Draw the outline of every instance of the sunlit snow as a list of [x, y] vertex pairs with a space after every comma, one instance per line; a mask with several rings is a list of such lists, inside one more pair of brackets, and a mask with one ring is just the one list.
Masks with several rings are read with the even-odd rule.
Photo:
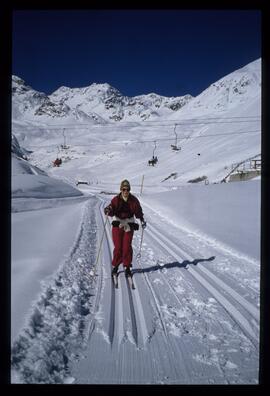
[[[259, 358], [260, 249], [260, 223], [261, 83], [261, 63], [259, 59], [212, 84], [209, 88], [196, 97], [165, 98], [154, 94], [128, 98], [107, 84], [96, 84], [83, 88], [62, 87], [49, 96], [35, 91], [18, 77], [13, 76], [12, 207], [11, 316], [12, 364], [12, 383], [144, 384], [258, 384]], [[125, 177], [131, 182], [131, 190], [140, 200], [148, 224], [142, 238], [141, 228], [134, 236], [133, 277], [136, 289], [130, 290], [121, 271], [118, 290], [113, 289], [110, 275], [113, 244], [110, 238], [111, 225], [107, 223], [105, 237], [99, 250], [104, 228], [103, 208], [119, 190], [120, 183]], [[63, 159], [59, 168], [52, 165], [56, 158]], [[159, 161], [153, 166], [147, 164], [155, 155]], [[140, 251], [141, 259], [135, 258]]]

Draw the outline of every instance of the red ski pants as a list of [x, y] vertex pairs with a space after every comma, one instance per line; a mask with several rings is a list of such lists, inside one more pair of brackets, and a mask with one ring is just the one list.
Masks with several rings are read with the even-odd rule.
[[127, 232], [124, 231], [124, 228], [114, 227], [112, 227], [112, 236], [114, 244], [114, 248], [112, 264], [113, 266], [117, 266], [122, 263], [123, 263], [124, 267], [131, 267], [133, 252], [132, 246], [132, 242], [134, 230]]

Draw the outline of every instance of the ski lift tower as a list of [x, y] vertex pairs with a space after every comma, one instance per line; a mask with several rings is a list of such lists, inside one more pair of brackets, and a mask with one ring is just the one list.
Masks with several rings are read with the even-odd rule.
[[69, 149], [69, 146], [66, 145], [66, 140], [65, 131], [65, 127], [63, 130], [64, 144], [61, 145], [61, 148], [64, 149]]
[[156, 141], [154, 141], [155, 146], [153, 150], [153, 157], [154, 159], [154, 154], [157, 147], [156, 145]]
[[172, 144], [171, 146], [173, 151], [177, 151], [181, 150], [181, 147], [178, 147], [177, 144], [177, 137], [178, 139], [176, 131], [177, 124], [175, 124], [174, 129], [174, 133], [176, 137], [175, 139], [175, 143], [174, 145]]

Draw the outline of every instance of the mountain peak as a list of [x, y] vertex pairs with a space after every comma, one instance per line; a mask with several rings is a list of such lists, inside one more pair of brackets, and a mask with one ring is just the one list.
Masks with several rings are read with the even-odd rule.
[[12, 83], [16, 83], [21, 85], [25, 85], [25, 81], [19, 77], [15, 75], [12, 75]]
[[183, 110], [185, 113], [196, 112], [196, 114], [203, 114], [215, 111], [219, 112], [223, 112], [242, 104], [246, 103], [255, 99], [260, 91], [261, 83], [261, 59], [257, 59], [249, 64], [230, 73], [213, 83], [191, 101], [188, 104]]
[[64, 119], [70, 117], [92, 123], [119, 121], [141, 121], [162, 118], [176, 118], [194, 111], [199, 114], [214, 111], [222, 112], [241, 103], [254, 99], [260, 90], [261, 82], [261, 59], [257, 59], [245, 66], [225, 76], [212, 84], [195, 98], [188, 94], [177, 97], [166, 97], [153, 92], [132, 97], [126, 96], [108, 83], [95, 82], [86, 87], [72, 88], [65, 86], [61, 86], [49, 96], [40, 93], [25, 85], [25, 81], [17, 76], [12, 76], [13, 86], [13, 112], [15, 117], [26, 118], [42, 115], [49, 121], [56, 117]]
[[109, 84], [107, 83], [93, 83], [89, 86], [92, 87], [99, 89], [112, 89], [110, 88], [116, 89]]

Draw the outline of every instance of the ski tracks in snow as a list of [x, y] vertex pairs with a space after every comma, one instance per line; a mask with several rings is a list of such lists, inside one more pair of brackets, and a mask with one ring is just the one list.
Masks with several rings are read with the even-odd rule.
[[[205, 317], [209, 322], [204, 321], [202, 315], [197, 316], [201, 324], [200, 333], [196, 334], [204, 337], [205, 345], [209, 344], [208, 353], [194, 353], [193, 358], [207, 365], [215, 365], [223, 373], [225, 382], [230, 383], [256, 383], [258, 379], [259, 327], [259, 310], [256, 303], [259, 298], [259, 292], [248, 286], [245, 291], [249, 292], [248, 296], [243, 296], [239, 287], [235, 290], [231, 285], [235, 285], [234, 280], [229, 284], [218, 276], [221, 272], [213, 271], [215, 260], [215, 256], [204, 259], [199, 259], [195, 257], [201, 257], [196, 250], [198, 243], [195, 239], [188, 238], [189, 245], [183, 244], [178, 235], [178, 230], [155, 213], [155, 221], [148, 228], [142, 254], [147, 267], [141, 270], [145, 274], [149, 274], [153, 287], [170, 291], [171, 297], [166, 304], [160, 304], [170, 328], [170, 332], [182, 337], [186, 333], [195, 334], [197, 320], [187, 320], [189, 315], [188, 306], [192, 306], [191, 311], [194, 318], [199, 313], [201, 306], [205, 311]], [[218, 339], [217, 334], [223, 335], [227, 343], [231, 340], [231, 347], [226, 347], [220, 343], [216, 342], [219, 348], [213, 346]], [[247, 259], [241, 258], [244, 267], [253, 265]], [[225, 254], [210, 248], [210, 252], [217, 254], [221, 257]], [[209, 328], [215, 329], [210, 340]], [[229, 258], [235, 261], [235, 254]], [[218, 315], [214, 316], [213, 312], [218, 310]], [[187, 284], [192, 291], [188, 293]], [[153, 218], [152, 209], [148, 208]], [[250, 365], [245, 364], [250, 358]], [[160, 292], [157, 297], [162, 297]], [[158, 229], [162, 223], [162, 229]], [[204, 304], [205, 298], [208, 303]], [[170, 230], [171, 234], [165, 230]]]
[[121, 268], [119, 272], [119, 288], [115, 289], [111, 277], [111, 264], [113, 248], [110, 224], [105, 221], [103, 213], [104, 203], [100, 205], [99, 228], [101, 234], [103, 233], [102, 229], [106, 228], [99, 268], [98, 277], [102, 276], [102, 287], [97, 311], [93, 314], [94, 330], [90, 333], [84, 359], [73, 365], [72, 374], [76, 379], [75, 383], [105, 383], [109, 384], [134, 383], [140, 384], [145, 383], [188, 383], [192, 383], [191, 372], [188, 372], [182, 353], [178, 347], [175, 351], [176, 344], [170, 340], [156, 294], [149, 283], [147, 276], [137, 280], [133, 276], [135, 287], [134, 291], [130, 286]]
[[[113, 247], [111, 235], [111, 225], [105, 221], [103, 213], [104, 206], [104, 202], [100, 204], [99, 213], [99, 229], [103, 231], [105, 225], [105, 233], [106, 237], [103, 242], [103, 249], [100, 258], [98, 277], [102, 275], [103, 278], [98, 308], [93, 317], [95, 331], [89, 334], [88, 346], [85, 352], [85, 358], [73, 366], [73, 374], [76, 378], [76, 383], [140, 383], [143, 381], [150, 381], [154, 371], [152, 367], [151, 358], [147, 352], [145, 346], [150, 337], [144, 305], [135, 282], [135, 290], [131, 289], [128, 281], [125, 277], [123, 270], [120, 269], [118, 273], [118, 281], [119, 287], [116, 289], [111, 278], [111, 266]], [[150, 321], [151, 330], [152, 332], [152, 326]]]
[[[122, 270], [119, 271], [119, 288], [115, 289], [111, 277], [111, 265], [113, 249], [110, 223], [106, 222], [103, 212], [105, 201], [103, 197], [92, 197], [86, 204], [77, 238], [68, 256], [57, 273], [52, 283], [44, 285], [44, 291], [33, 307], [33, 313], [28, 324], [14, 343], [12, 353], [12, 365], [14, 377], [25, 383], [133, 384], [196, 384], [257, 383], [258, 367], [259, 311], [256, 303], [257, 299], [256, 281], [247, 283], [247, 295], [243, 295], [241, 288], [235, 288], [235, 280], [227, 282], [230, 277], [220, 277], [211, 265], [215, 262], [214, 256], [207, 259], [198, 259], [196, 243], [188, 236], [183, 243], [174, 229], [172, 236], [159, 216], [154, 216], [152, 224], [148, 224], [142, 249], [142, 259], [136, 263], [133, 259], [133, 278], [135, 290], [131, 289]], [[138, 248], [141, 235], [135, 233], [133, 247]], [[100, 256], [97, 262], [97, 247], [103, 242]], [[229, 258], [221, 255], [225, 261]]]
[[[110, 341], [112, 345], [114, 341], [114, 335], [116, 335], [118, 339], [118, 344], [119, 346], [124, 337], [131, 336], [133, 341], [137, 347], [144, 344], [146, 336], [146, 330], [145, 320], [142, 308], [142, 304], [137, 291], [131, 289], [127, 279], [125, 279], [124, 273], [120, 270], [118, 274], [118, 280], [119, 286], [117, 290], [115, 288], [111, 280], [111, 294], [110, 325]], [[109, 223], [106, 224], [106, 239], [107, 247], [106, 258], [103, 265], [106, 267], [107, 278], [111, 278], [111, 264], [112, 260], [113, 244], [111, 236], [111, 227]], [[124, 327], [124, 318], [129, 317], [130, 323], [129, 329]], [[100, 205], [100, 209], [101, 219], [103, 216], [104, 205]], [[139, 336], [138, 333], [138, 328], [140, 328]], [[124, 312], [125, 309], [128, 312]], [[136, 300], [134, 304], [134, 299]]]
[[[259, 309], [258, 309], [239, 294], [210, 271], [201, 265], [197, 268], [187, 264], [187, 269], [196, 280], [220, 303], [234, 320], [239, 324], [242, 329], [250, 338], [254, 343], [255, 347], [258, 348], [259, 315]], [[151, 233], [151, 237], [159, 244], [173, 257], [180, 263], [187, 261], [190, 263], [194, 262], [195, 258], [190, 256], [188, 253], [178, 246], [164, 235], [151, 226], [148, 227]], [[246, 311], [246, 313], [241, 313], [240, 309]], [[255, 327], [253, 330], [251, 322]], [[235, 307], [239, 305], [239, 310]]]
[[[201, 265], [191, 265], [195, 263], [214, 260], [196, 260], [179, 244], [175, 244], [168, 234], [159, 231], [157, 226], [149, 225], [143, 248], [142, 260], [136, 265], [133, 260], [133, 279], [136, 289], [131, 291], [122, 271], [119, 275], [119, 288], [115, 290], [111, 277], [111, 263], [113, 248], [111, 237], [111, 225], [107, 223], [100, 268], [103, 274], [103, 284], [99, 302], [99, 308], [94, 319], [96, 331], [91, 334], [85, 355], [85, 360], [81, 360], [74, 368], [73, 374], [76, 378], [76, 383], [96, 383], [119, 384], [124, 383], [165, 384], [256, 383], [258, 372], [258, 326], [259, 312], [255, 306], [213, 273]], [[102, 202], [100, 206], [100, 229], [105, 225]], [[138, 247], [140, 236], [135, 234], [133, 246]], [[168, 258], [176, 260], [168, 263]]]

